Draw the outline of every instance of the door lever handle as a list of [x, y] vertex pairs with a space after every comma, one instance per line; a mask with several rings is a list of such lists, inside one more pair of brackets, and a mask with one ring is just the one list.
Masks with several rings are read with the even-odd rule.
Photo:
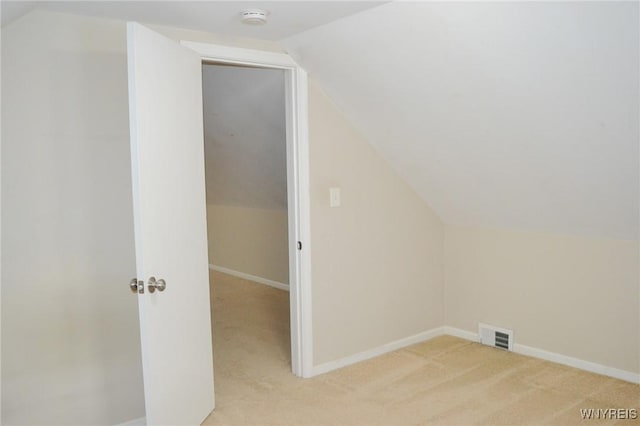
[[157, 290], [160, 292], [164, 291], [166, 287], [166, 283], [164, 279], [160, 279], [156, 280], [157, 279], [153, 276], [149, 278], [148, 283], [148, 289], [149, 293], [153, 293]]

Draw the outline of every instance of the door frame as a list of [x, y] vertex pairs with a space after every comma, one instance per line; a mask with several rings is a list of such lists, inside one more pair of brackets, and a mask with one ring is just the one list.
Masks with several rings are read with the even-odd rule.
[[291, 365], [293, 374], [300, 377], [312, 377], [312, 327], [310, 215], [308, 106], [308, 84], [306, 72], [287, 54], [240, 48], [188, 41], [181, 41], [182, 45], [195, 51], [201, 56], [203, 62], [283, 70], [285, 74], [287, 176], [289, 250], [289, 278], [291, 345]]

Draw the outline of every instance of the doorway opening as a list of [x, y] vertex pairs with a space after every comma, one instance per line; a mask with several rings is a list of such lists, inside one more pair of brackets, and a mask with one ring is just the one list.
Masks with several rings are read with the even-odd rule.
[[214, 338], [214, 358], [216, 362], [217, 382], [235, 379], [233, 372], [239, 366], [248, 379], [252, 373], [261, 377], [272, 372], [291, 370], [291, 358], [289, 288], [289, 222], [287, 188], [287, 151], [285, 74], [284, 70], [210, 63], [202, 63], [204, 142], [209, 260], [211, 272], [212, 327]]
[[286, 148], [286, 195], [288, 238], [287, 242], [288, 264], [290, 339], [290, 362], [293, 375], [310, 378], [313, 374], [312, 353], [311, 268], [309, 165], [308, 104], [307, 74], [292, 58], [285, 54], [186, 41], [181, 41], [182, 45], [198, 53], [204, 65], [237, 66], [281, 71], [284, 79], [284, 93]]

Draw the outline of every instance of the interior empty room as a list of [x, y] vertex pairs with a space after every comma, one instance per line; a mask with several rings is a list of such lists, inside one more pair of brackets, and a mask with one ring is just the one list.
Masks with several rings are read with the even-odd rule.
[[639, 424], [640, 412], [640, 1], [529, 2], [245, 1], [2, 1], [1, 68], [1, 423], [7, 425], [182, 425], [191, 424], [508, 425]]

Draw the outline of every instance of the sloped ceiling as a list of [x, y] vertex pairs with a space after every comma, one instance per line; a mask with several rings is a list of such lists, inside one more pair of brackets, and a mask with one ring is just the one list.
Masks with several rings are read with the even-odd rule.
[[[68, 1], [13, 1], [1, 0], [2, 27], [32, 10], [37, 9], [134, 21], [216, 33], [233, 37], [247, 37], [275, 41], [380, 4], [380, 1], [267, 1], [166, 1], [135, 1], [131, 0], [123, 1], [78, 0]], [[270, 12], [268, 24], [263, 26], [244, 25], [240, 21], [240, 10], [259, 7]]]
[[203, 99], [207, 203], [213, 204], [242, 206], [246, 207], [285, 210], [287, 205], [285, 103], [284, 72], [279, 70], [213, 65], [203, 65]]
[[628, 239], [638, 239], [639, 203], [639, 3], [583, 2], [416, 3], [398, 2], [380, 6], [311, 30], [283, 41], [286, 48], [321, 84], [335, 103], [415, 190], [436, 210], [445, 222], [467, 225], [531, 230]]

